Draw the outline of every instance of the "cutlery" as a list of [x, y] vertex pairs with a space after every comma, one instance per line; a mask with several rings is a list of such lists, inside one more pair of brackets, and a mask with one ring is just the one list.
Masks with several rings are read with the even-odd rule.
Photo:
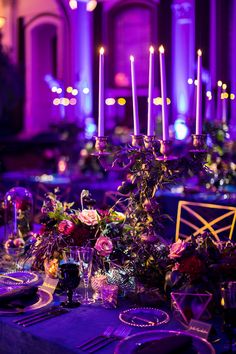
[[93, 353], [99, 350], [108, 345], [114, 341], [122, 339], [127, 337], [130, 333], [132, 329], [126, 326], [119, 326], [114, 332], [112, 335], [104, 339], [101, 343], [95, 344], [92, 348], [86, 349], [89, 353]]
[[42, 309], [36, 312], [34, 312], [28, 315], [23, 317], [24, 318], [18, 318], [12, 321], [15, 323], [17, 323], [28, 319], [33, 318], [40, 315], [44, 313], [46, 313], [55, 309], [59, 308], [59, 306], [56, 306], [54, 305], [47, 308], [43, 309]]
[[96, 344], [97, 344], [102, 341], [108, 337], [113, 333], [114, 329], [114, 327], [110, 326], [108, 326], [104, 331], [103, 333], [94, 337], [93, 337], [87, 341], [75, 347], [82, 349], [82, 350], [86, 350], [86, 349], [91, 347]]
[[131, 316], [130, 319], [131, 321], [136, 320], [141, 321], [139, 322], [143, 322], [147, 324], [155, 326], [154, 325], [158, 323], [145, 318], [137, 316]]
[[49, 308], [38, 312], [36, 313], [31, 314], [27, 316], [22, 319], [17, 319], [13, 321], [15, 323], [19, 325], [23, 325], [27, 323], [38, 319], [47, 316], [49, 316], [58, 312], [59, 312], [64, 309], [58, 306], [53, 306]]
[[43, 316], [38, 317], [30, 321], [26, 322], [25, 321], [22, 325], [23, 327], [27, 327], [35, 324], [46, 320], [49, 319], [56, 317], [69, 312], [69, 310], [61, 308], [61, 309], [56, 312], [54, 312], [50, 314], [46, 314]]
[[[23, 283], [24, 281], [24, 280], [13, 277], [8, 275], [0, 274], [0, 278], [4, 278], [14, 281], [17, 283]], [[1, 282], [1, 279], [0, 280]]]

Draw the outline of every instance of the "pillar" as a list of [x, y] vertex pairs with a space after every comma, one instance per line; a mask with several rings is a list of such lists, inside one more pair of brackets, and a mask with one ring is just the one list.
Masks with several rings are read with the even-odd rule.
[[172, 51], [173, 55], [172, 60], [172, 68], [173, 72], [172, 91], [173, 115], [174, 119], [181, 118], [185, 119], [190, 116], [195, 115], [195, 112], [191, 111], [193, 105], [194, 95], [194, 85], [188, 85], [188, 79], [190, 78], [194, 79], [195, 47], [195, 31], [194, 0], [173, 0], [172, 5]]
[[[93, 50], [93, 13], [86, 11], [86, 2], [78, 2], [78, 6], [76, 10], [72, 11], [71, 16], [71, 21], [72, 49], [73, 82], [70, 85], [76, 85], [79, 91], [78, 99], [78, 103], [76, 107], [76, 113], [77, 124], [82, 127], [85, 126], [85, 119], [92, 116], [93, 112], [93, 100], [92, 93], [93, 89], [92, 84], [92, 79], [93, 71], [92, 73]], [[87, 88], [89, 90], [82, 91]]]

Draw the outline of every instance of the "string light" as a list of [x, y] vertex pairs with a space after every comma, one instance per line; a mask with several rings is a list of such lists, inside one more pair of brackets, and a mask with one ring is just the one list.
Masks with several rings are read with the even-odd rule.
[[70, 0], [69, 3], [70, 8], [73, 10], [77, 9], [77, 0]]
[[106, 105], [114, 105], [115, 103], [115, 99], [113, 98], [107, 98], [105, 101]]

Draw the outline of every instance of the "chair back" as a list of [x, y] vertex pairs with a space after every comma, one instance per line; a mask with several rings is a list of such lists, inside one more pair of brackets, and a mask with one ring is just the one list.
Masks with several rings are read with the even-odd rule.
[[235, 225], [236, 217], [236, 207], [214, 204], [204, 203], [200, 203], [188, 201], [179, 201], [178, 206], [176, 222], [176, 233], [175, 237], [176, 241], [180, 238], [183, 239], [187, 239], [192, 236], [197, 236], [207, 231], [213, 235], [217, 241], [222, 240], [232, 239], [234, 234]]

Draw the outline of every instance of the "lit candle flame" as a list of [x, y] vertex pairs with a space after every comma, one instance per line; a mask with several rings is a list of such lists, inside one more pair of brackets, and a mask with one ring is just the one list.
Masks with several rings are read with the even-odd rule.
[[99, 52], [100, 52], [101, 55], [105, 54], [104, 53], [104, 49], [105, 48], [101, 47]]
[[202, 56], [202, 51], [199, 49], [197, 52], [198, 56]]
[[208, 98], [212, 96], [212, 95], [211, 91], [207, 91], [206, 94], [206, 95]]
[[150, 46], [149, 50], [152, 55], [154, 52], [154, 47], [152, 46]]
[[164, 53], [164, 46], [162, 44], [159, 48], [159, 52], [162, 53]]
[[130, 61], [133, 62], [134, 62], [134, 56], [132, 55], [130, 55]]
[[217, 83], [218, 87], [221, 87], [222, 85], [222, 81], [220, 79]]
[[226, 84], [223, 84], [222, 87], [223, 90], [226, 90], [227, 86]]

